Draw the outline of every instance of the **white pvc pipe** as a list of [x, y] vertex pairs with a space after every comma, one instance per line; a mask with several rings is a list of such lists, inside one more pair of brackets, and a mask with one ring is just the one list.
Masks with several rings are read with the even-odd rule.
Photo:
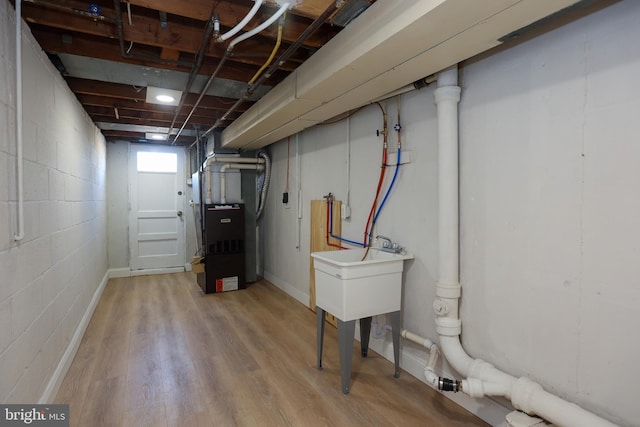
[[432, 341], [428, 339], [411, 332], [403, 328], [400, 333], [401, 337], [416, 344], [420, 345], [424, 347], [430, 351], [435, 348], [437, 348], [436, 344]]
[[222, 205], [226, 203], [226, 172], [228, 169], [257, 170], [261, 170], [263, 166], [259, 164], [237, 164], [227, 163], [220, 168], [220, 181], [221, 201]]
[[271, 17], [257, 27], [245, 33], [231, 41], [227, 49], [228, 50], [232, 50], [236, 44], [245, 40], [260, 32], [272, 24], [283, 14], [288, 10], [291, 5], [290, 3], [283, 3], [278, 11], [274, 13]]
[[255, 164], [259, 163], [261, 164], [266, 162], [263, 158], [235, 157], [231, 156], [221, 156], [211, 155], [204, 161], [203, 166], [205, 167], [213, 163], [248, 163]]
[[211, 204], [213, 200], [212, 193], [211, 172], [211, 166], [207, 164], [204, 168], [205, 181], [204, 184], [206, 189], [205, 204]]
[[16, 49], [16, 140], [17, 162], [17, 197], [18, 201], [17, 212], [17, 232], [14, 236], [14, 241], [21, 241], [24, 237], [24, 172], [23, 143], [23, 125], [22, 102], [22, 59], [21, 12], [21, 0], [15, 0], [15, 17], [16, 23], [15, 27]]
[[[453, 368], [467, 378], [462, 381], [462, 390], [473, 397], [482, 397], [488, 395], [504, 396], [510, 399], [514, 407], [531, 415], [537, 415], [560, 426], [577, 426], [586, 427], [615, 426], [612, 423], [595, 415], [572, 403], [566, 401], [543, 390], [541, 386], [525, 377], [516, 378], [497, 369], [490, 364], [479, 359], [474, 359], [467, 354], [460, 341], [461, 323], [458, 310], [461, 287], [459, 280], [459, 263], [458, 148], [458, 103], [460, 99], [460, 90], [458, 83], [457, 67], [451, 67], [438, 75], [438, 87], [434, 94], [438, 115], [439, 183], [439, 269], [440, 279], [437, 285], [437, 297], [433, 305], [437, 314], [436, 323], [442, 353]], [[433, 371], [426, 368], [425, 375], [430, 385], [434, 380]]]
[[246, 26], [247, 24], [255, 15], [263, 2], [263, 0], [256, 0], [254, 5], [246, 16], [233, 28], [226, 33], [220, 36], [216, 41], [223, 42], [230, 38], [236, 34]]
[[265, 163], [265, 159], [261, 158], [249, 158], [226, 156], [216, 156], [215, 154], [206, 158], [202, 165], [201, 170], [205, 175], [205, 181], [204, 183], [206, 191], [205, 203], [209, 204], [213, 203], [211, 172], [211, 164], [215, 163], [238, 164], [261, 164]]

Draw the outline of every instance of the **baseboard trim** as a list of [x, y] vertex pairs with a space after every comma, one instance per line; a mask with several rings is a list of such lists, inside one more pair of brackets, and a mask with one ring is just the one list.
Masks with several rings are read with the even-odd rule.
[[109, 278], [116, 278], [129, 277], [131, 276], [131, 272], [130, 268], [126, 267], [127, 268], [123, 268], [109, 269], [108, 272]]
[[294, 298], [307, 307], [309, 307], [309, 294], [303, 292], [296, 288], [292, 285], [287, 282], [282, 280], [276, 276], [269, 272], [265, 270], [263, 273], [263, 277], [275, 286], [282, 290], [286, 293]]
[[147, 275], [151, 275], [173, 273], [189, 271], [191, 270], [186, 267], [174, 267], [166, 268], [148, 269], [132, 270], [128, 267], [122, 268], [110, 269], [108, 270], [109, 278], [115, 278], [130, 277]]
[[[507, 414], [513, 410], [502, 405], [498, 402], [488, 398], [474, 399], [463, 393], [449, 393], [439, 392], [447, 398], [491, 425], [498, 427], [508, 427], [505, 418]], [[427, 363], [427, 350], [407, 343], [402, 340], [400, 352], [400, 365], [401, 369], [425, 384], [424, 369]], [[308, 307], [309, 295], [301, 291], [275, 275], [265, 270], [264, 278], [303, 304]], [[393, 363], [393, 348], [389, 335], [386, 339], [370, 339], [369, 348]], [[436, 371], [440, 376], [457, 379], [458, 375], [452, 373], [445, 367]], [[359, 339], [359, 326], [357, 321], [355, 337]]]
[[94, 294], [77, 328], [64, 353], [52, 375], [43, 393], [40, 398], [38, 403], [43, 404], [52, 403], [67, 373], [76, 354], [89, 323], [106, 285], [110, 277], [108, 270], [103, 277], [101, 282]]
[[[507, 414], [514, 410], [511, 408], [507, 408], [490, 398], [475, 399], [470, 397], [464, 393], [453, 393], [437, 391], [447, 398], [483, 420], [489, 424], [496, 427], [508, 427], [505, 418]], [[425, 349], [409, 344], [402, 339], [400, 353], [400, 368], [420, 381], [426, 384], [426, 379], [424, 376], [424, 368], [427, 363], [428, 353]], [[389, 333], [386, 339], [380, 339], [370, 338], [369, 348], [391, 362], [393, 362], [393, 348]], [[448, 378], [458, 378], [459, 376], [451, 372], [447, 365], [443, 367], [441, 361], [435, 369], [437, 375]], [[359, 338], [359, 325], [356, 321], [356, 338]]]

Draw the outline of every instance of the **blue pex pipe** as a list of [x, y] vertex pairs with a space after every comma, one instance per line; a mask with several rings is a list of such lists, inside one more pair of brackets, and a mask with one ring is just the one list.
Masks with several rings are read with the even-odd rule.
[[383, 208], [391, 191], [394, 186], [398, 173], [401, 160], [401, 150], [402, 149], [398, 148], [397, 153], [397, 161], [396, 166], [392, 180], [388, 189], [375, 215], [373, 220], [371, 229], [373, 230], [373, 227], [377, 221], [377, 219]]
[[366, 247], [366, 243], [357, 242], [343, 238], [339, 236], [334, 235], [332, 231], [333, 219], [333, 203], [329, 203], [329, 211], [330, 215], [329, 220], [329, 233], [330, 237], [334, 238], [347, 243], [358, 246], [365, 247]]

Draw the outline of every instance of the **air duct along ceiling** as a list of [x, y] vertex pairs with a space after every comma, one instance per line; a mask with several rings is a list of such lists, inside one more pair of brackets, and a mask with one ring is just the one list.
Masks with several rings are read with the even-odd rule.
[[366, 104], [413, 82], [497, 46], [500, 38], [574, 4], [577, 0], [495, 0], [479, 2], [474, 0], [423, 0], [419, 1], [401, 0], [375, 3], [227, 128], [222, 132], [222, 146], [230, 148], [254, 149], [265, 146], [337, 115]]

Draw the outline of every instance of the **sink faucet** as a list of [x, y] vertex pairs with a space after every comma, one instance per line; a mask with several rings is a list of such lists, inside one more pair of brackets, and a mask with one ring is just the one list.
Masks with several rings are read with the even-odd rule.
[[403, 249], [398, 243], [394, 242], [389, 238], [385, 236], [380, 235], [376, 235], [376, 240], [383, 240], [383, 242], [381, 250], [384, 251], [394, 253], [401, 253]]

